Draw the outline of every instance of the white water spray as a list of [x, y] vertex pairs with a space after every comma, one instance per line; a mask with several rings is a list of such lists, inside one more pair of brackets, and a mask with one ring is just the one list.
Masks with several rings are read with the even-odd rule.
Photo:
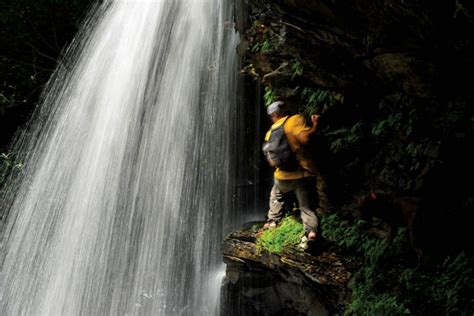
[[221, 261], [219, 248], [232, 206], [232, 131], [236, 117], [236, 37], [233, 28], [232, 5], [223, 0], [142, 0], [138, 1], [109, 1], [96, 5], [83, 30], [68, 53], [68, 62], [55, 73], [28, 130], [17, 140], [16, 149], [27, 166], [21, 179], [10, 183], [12, 189], [3, 199], [8, 205], [2, 248], [1, 315], [123, 315], [128, 314], [165, 315], [205, 315], [215, 313], [216, 292], [208, 288], [211, 275]]

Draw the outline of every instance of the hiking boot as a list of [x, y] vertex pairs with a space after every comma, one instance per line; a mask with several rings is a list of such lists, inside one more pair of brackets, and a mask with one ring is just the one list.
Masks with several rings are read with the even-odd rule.
[[304, 235], [301, 239], [301, 241], [298, 245], [299, 248], [303, 250], [306, 250], [308, 247], [308, 238], [305, 236]]
[[311, 247], [314, 246], [314, 242], [316, 241], [317, 233], [314, 231], [310, 231], [307, 235], [303, 235], [301, 239], [301, 241], [298, 246], [303, 250], [305, 251], [309, 251]]

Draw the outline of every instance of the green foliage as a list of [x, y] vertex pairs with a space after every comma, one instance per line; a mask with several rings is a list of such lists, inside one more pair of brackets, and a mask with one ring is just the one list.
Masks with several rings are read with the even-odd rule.
[[413, 143], [409, 143], [406, 149], [406, 152], [412, 157], [420, 157], [423, 153], [425, 149], [425, 144], [419, 144], [412, 142]]
[[[358, 255], [365, 259], [364, 266], [356, 273], [352, 299], [351, 303], [346, 313], [352, 315], [402, 315], [409, 314], [409, 310], [401, 303], [398, 300], [397, 296], [389, 292], [385, 293], [378, 291], [375, 287], [379, 277], [378, 271], [378, 265], [380, 261], [386, 253], [386, 242], [382, 239], [372, 238], [367, 235], [364, 226], [365, 222], [361, 220], [357, 220], [353, 222], [347, 219], [343, 219], [338, 213], [333, 213], [323, 218], [321, 223], [325, 238], [333, 241], [341, 247]], [[402, 239], [398, 237], [395, 242], [399, 241]]]
[[297, 77], [301, 76], [303, 73], [303, 66], [299, 60], [294, 60], [292, 64], [291, 65], [291, 69], [292, 73], [291, 80], [294, 80], [296, 76]]
[[2, 167], [11, 168], [17, 168], [21, 169], [23, 164], [15, 162], [12, 157], [13, 155], [10, 153], [3, 153], [1, 154], [0, 155], [0, 164]]
[[330, 240], [336, 242], [340, 246], [346, 248], [350, 248], [356, 245], [359, 241], [359, 227], [364, 222], [360, 221], [356, 221], [355, 225], [344, 219], [337, 213], [332, 213], [322, 218], [321, 223], [324, 237]]
[[[405, 315], [410, 313], [406, 306], [401, 302], [395, 294], [390, 291], [384, 292], [376, 288], [384, 274], [381, 274], [378, 268], [381, 260], [387, 252], [387, 246], [385, 240], [367, 236], [364, 226], [365, 222], [361, 220], [352, 221], [342, 218], [338, 213], [334, 213], [323, 218], [322, 225], [323, 231], [326, 238], [334, 241], [343, 248], [364, 258], [365, 263], [361, 269], [356, 273], [354, 278], [355, 282], [353, 289], [352, 300], [346, 313], [350, 315]], [[404, 231], [399, 232], [394, 244], [401, 242]]]
[[443, 262], [429, 269], [417, 269], [408, 267], [400, 262], [392, 262], [385, 260], [386, 256], [402, 259], [410, 248], [406, 239], [406, 228], [400, 229], [390, 248], [386, 248], [385, 240], [368, 236], [364, 221], [347, 218], [336, 212], [323, 218], [321, 222], [324, 237], [334, 242], [344, 251], [358, 257], [363, 258], [363, 263], [354, 275], [354, 284], [352, 288], [352, 299], [346, 311], [346, 315], [399, 315], [416, 314], [420, 311], [426, 314], [441, 315], [466, 315], [474, 309], [474, 300], [470, 294], [474, 292], [474, 259], [462, 253], [453, 258], [448, 258]]
[[377, 137], [385, 135], [394, 128], [396, 128], [400, 126], [402, 119], [402, 113], [397, 112], [399, 113], [394, 113], [390, 114], [388, 118], [379, 121], [374, 124], [371, 132], [374, 137]]
[[258, 42], [253, 45], [251, 49], [251, 52], [254, 53], [261, 52], [265, 52], [270, 50], [274, 48], [274, 46], [269, 39], [267, 39], [262, 42]]
[[335, 154], [351, 148], [357, 145], [361, 142], [362, 138], [362, 121], [359, 121], [350, 128], [342, 128], [332, 132], [327, 133], [326, 136], [328, 136], [330, 140], [330, 149], [333, 154]]
[[278, 46], [277, 41], [272, 34], [274, 34], [270, 27], [258, 20], [255, 20], [252, 27], [248, 30], [248, 34], [251, 39], [250, 43], [251, 47], [250, 50], [252, 54], [260, 52], [264, 53], [270, 51], [274, 49]]
[[265, 106], [269, 106], [272, 103], [276, 101], [276, 95], [275, 97], [274, 92], [271, 87], [266, 87], [265, 90], [264, 97], [263, 95], [264, 101]]
[[15, 161], [12, 154], [10, 153], [4, 153], [0, 154], [0, 184], [2, 184], [7, 176], [9, 174], [13, 171], [20, 171], [23, 169], [23, 165], [21, 162]]
[[288, 246], [297, 245], [301, 240], [301, 238], [304, 234], [304, 228], [302, 224], [297, 220], [293, 217], [289, 216], [283, 219], [277, 228], [265, 230], [257, 239], [256, 244], [257, 252], [266, 251], [270, 253], [277, 254], [281, 253], [283, 248]]
[[[433, 293], [433, 300], [446, 307], [446, 312], [449, 314], [457, 314], [463, 312], [460, 308], [468, 303], [468, 295], [474, 293], [473, 264], [472, 259], [470, 263], [468, 256], [467, 258], [463, 252], [454, 258], [448, 257], [440, 267], [435, 278], [433, 278], [433, 284], [430, 292]], [[471, 296], [471, 305], [473, 299]]]
[[324, 237], [334, 242], [341, 247], [351, 251], [354, 251], [360, 254], [365, 258], [366, 262], [372, 265], [377, 263], [377, 262], [384, 254], [386, 246], [385, 241], [381, 239], [377, 239], [368, 237], [364, 228], [365, 222], [362, 220], [357, 220], [354, 222], [344, 219], [337, 213], [333, 213], [324, 217], [321, 222]]
[[468, 257], [463, 252], [454, 257], [449, 257], [445, 260], [428, 271], [421, 273], [413, 269], [405, 270], [401, 275], [399, 286], [404, 290], [403, 293], [409, 293], [409, 295], [401, 295], [405, 300], [413, 305], [427, 305], [432, 309], [450, 315], [462, 315], [474, 311], [474, 299], [471, 294], [474, 293], [474, 261], [472, 257]]
[[411, 315], [410, 310], [398, 301], [396, 296], [388, 294], [376, 294], [372, 288], [366, 286], [362, 283], [357, 285], [353, 290], [353, 297], [349, 309], [345, 314], [360, 315], [365, 315], [369, 316], [376, 315]]
[[330, 91], [318, 88], [314, 89], [309, 88], [305, 88], [301, 93], [301, 97], [304, 103], [300, 111], [303, 115], [308, 116], [314, 114], [323, 112], [324, 110], [333, 106], [336, 102], [336, 101], [333, 95]]

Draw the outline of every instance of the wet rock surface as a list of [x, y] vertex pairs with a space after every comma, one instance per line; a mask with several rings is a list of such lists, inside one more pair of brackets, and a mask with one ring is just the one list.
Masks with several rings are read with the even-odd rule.
[[254, 223], [230, 234], [223, 243], [223, 257], [227, 267], [222, 292], [225, 310], [222, 314], [237, 315], [328, 315], [342, 312], [350, 292], [348, 285], [351, 275], [348, 267], [351, 263], [345, 263], [323, 243], [319, 243], [308, 251], [304, 251], [296, 247], [285, 247], [280, 254], [273, 254], [263, 251], [259, 252], [255, 244], [257, 236], [263, 223]]

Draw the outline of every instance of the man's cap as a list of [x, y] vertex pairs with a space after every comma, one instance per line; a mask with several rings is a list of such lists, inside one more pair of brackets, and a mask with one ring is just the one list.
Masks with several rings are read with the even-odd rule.
[[279, 115], [283, 114], [283, 113], [285, 110], [285, 105], [283, 101], [278, 101], [271, 103], [267, 108], [267, 114], [270, 115], [274, 114]]

